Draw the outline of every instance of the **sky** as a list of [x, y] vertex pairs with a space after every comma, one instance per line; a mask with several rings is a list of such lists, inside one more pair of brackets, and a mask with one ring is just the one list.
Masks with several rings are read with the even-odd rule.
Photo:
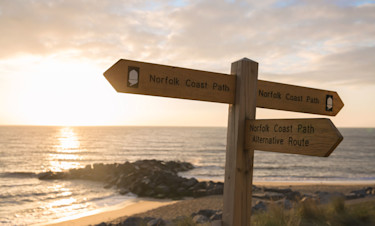
[[188, 0], [153, 1], [131, 0], [54, 0], [0, 0], [0, 125], [129, 125], [152, 126], [227, 126], [228, 104], [117, 93], [103, 76], [104, 71], [120, 59], [127, 59], [229, 74], [231, 63], [246, 57], [259, 63], [259, 79], [314, 88], [336, 91], [346, 105], [335, 117], [262, 109], [257, 109], [257, 118], [330, 118], [337, 127], [375, 127], [375, 1], [327, 0], [264, 0], [260, 1], [212, 0]]

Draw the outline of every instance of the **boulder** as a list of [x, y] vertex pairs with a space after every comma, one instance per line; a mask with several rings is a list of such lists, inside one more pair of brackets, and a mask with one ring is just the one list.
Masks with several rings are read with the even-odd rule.
[[205, 217], [207, 216], [201, 215], [195, 215], [193, 218], [193, 222], [197, 224], [201, 224], [209, 222], [209, 218]]
[[165, 226], [166, 224], [166, 223], [163, 219], [159, 218], [157, 219], [153, 219], [147, 222], [147, 226]]
[[183, 182], [182, 181], [182, 186], [186, 187], [187, 188], [191, 187], [198, 183], [198, 179], [197, 181], [195, 178], [192, 178], [188, 179]]
[[46, 172], [38, 175], [39, 179], [43, 180], [62, 179], [83, 179], [103, 182], [106, 188], [116, 187], [122, 195], [130, 192], [140, 196], [160, 198], [181, 198], [187, 196], [200, 197], [202, 196], [223, 194], [224, 187], [223, 183], [216, 183], [212, 181], [207, 182], [205, 181], [198, 182], [195, 178], [186, 179], [177, 174], [194, 168], [192, 164], [184, 162], [174, 161], [169, 162], [154, 160], [141, 160], [132, 163], [126, 162], [122, 164], [110, 164], [96, 163], [92, 165], [88, 165], [83, 168], [74, 169], [64, 172]]
[[217, 211], [215, 214], [211, 215], [210, 220], [209, 218], [210, 222], [212, 222], [222, 220], [222, 211]]
[[333, 193], [325, 192], [318, 191], [314, 193], [317, 195], [320, 204], [325, 204], [330, 202], [335, 199], [340, 198], [345, 199], [345, 195], [343, 193], [337, 192], [331, 192]]
[[282, 207], [282, 208], [287, 209], [287, 210], [292, 209], [293, 205], [291, 201], [287, 199], [283, 199], [276, 202], [276, 203]]
[[294, 201], [299, 201], [302, 197], [301, 193], [297, 191], [293, 191], [291, 190], [290, 192], [286, 193], [284, 193], [285, 197], [289, 200]]
[[40, 173], [38, 174], [38, 178], [41, 180], [49, 180], [62, 179], [66, 179], [67, 177], [65, 173], [63, 172], [55, 172], [47, 171], [49, 172]]
[[268, 210], [266, 209], [268, 209], [266, 204], [262, 201], [257, 201], [256, 203], [252, 208], [253, 211], [251, 212], [263, 211], [261, 212], [266, 211]]
[[292, 192], [292, 190], [288, 188], [287, 189], [271, 188], [264, 188], [264, 191], [267, 192], [271, 192], [285, 194]]
[[193, 213], [192, 216], [193, 217], [196, 215], [202, 215], [208, 218], [209, 218], [213, 215], [218, 212], [217, 210], [203, 209], [204, 210], [200, 210], [196, 213]]
[[266, 193], [261, 193], [253, 194], [254, 199], [255, 198], [267, 200], [276, 201], [280, 200], [286, 197], [282, 194], [274, 192], [264, 192]]
[[121, 223], [122, 226], [129, 226], [142, 225], [144, 223], [144, 219], [140, 217], [131, 217], [127, 218], [124, 222]]

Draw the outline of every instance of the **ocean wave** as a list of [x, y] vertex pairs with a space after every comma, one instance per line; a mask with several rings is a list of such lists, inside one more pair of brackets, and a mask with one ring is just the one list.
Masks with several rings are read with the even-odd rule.
[[0, 178], [33, 178], [37, 177], [37, 173], [31, 172], [6, 172], [4, 173], [0, 173]]

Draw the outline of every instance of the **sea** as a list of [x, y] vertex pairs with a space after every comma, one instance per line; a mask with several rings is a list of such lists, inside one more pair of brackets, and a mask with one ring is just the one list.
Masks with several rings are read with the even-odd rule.
[[[49, 171], [63, 171], [72, 168], [84, 167], [89, 164], [100, 163], [121, 163], [147, 159], [186, 161], [194, 164], [196, 168], [181, 175], [185, 177], [193, 177], [204, 180], [224, 181], [225, 154], [226, 144], [226, 128], [182, 127], [62, 127], [40, 126], [0, 126], [0, 225], [42, 225], [46, 223], [72, 218], [90, 213], [104, 211], [115, 206], [130, 203], [137, 198], [134, 194], [120, 195], [114, 188], [106, 189], [102, 183], [82, 180], [60, 180], [42, 181], [37, 178], [38, 173]], [[375, 182], [375, 128], [338, 128], [344, 137], [342, 142], [329, 158], [325, 158], [267, 152], [255, 151], [253, 181], [270, 181], [343, 182]]]

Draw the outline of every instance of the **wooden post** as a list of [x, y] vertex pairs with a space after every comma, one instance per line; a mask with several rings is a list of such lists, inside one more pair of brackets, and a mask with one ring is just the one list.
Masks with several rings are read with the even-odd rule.
[[227, 142], [225, 172], [223, 219], [223, 226], [239, 226], [250, 225], [251, 209], [253, 166], [254, 150], [245, 150], [245, 119], [255, 119], [256, 107], [256, 100], [258, 69], [258, 63], [245, 58], [231, 64], [231, 74], [236, 75], [236, 86], [235, 103], [229, 106], [229, 110], [227, 134]]

